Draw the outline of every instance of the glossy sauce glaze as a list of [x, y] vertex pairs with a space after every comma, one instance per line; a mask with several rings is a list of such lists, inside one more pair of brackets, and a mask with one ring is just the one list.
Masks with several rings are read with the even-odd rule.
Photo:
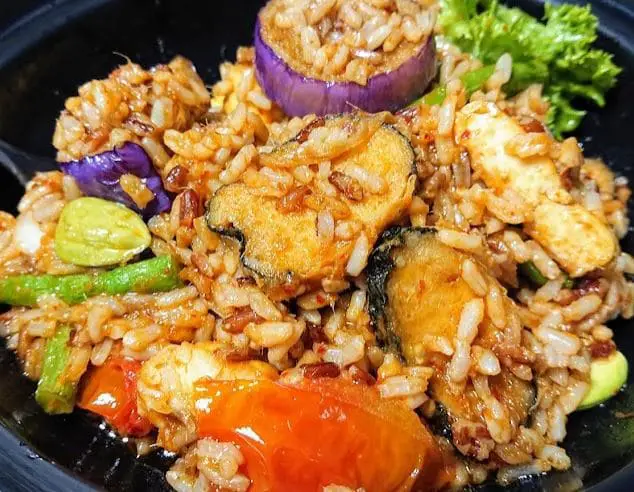
[[254, 492], [279, 490], [314, 491], [331, 484], [343, 485], [355, 489], [362, 487], [369, 491], [390, 491], [433, 488], [441, 470], [442, 458], [436, 443], [416, 414], [400, 401], [382, 400], [374, 388], [340, 379], [321, 378], [314, 380], [304, 379], [294, 385], [265, 380], [243, 381], [199, 380], [195, 393], [199, 436], [237, 443], [246, 459], [245, 471], [251, 479]]

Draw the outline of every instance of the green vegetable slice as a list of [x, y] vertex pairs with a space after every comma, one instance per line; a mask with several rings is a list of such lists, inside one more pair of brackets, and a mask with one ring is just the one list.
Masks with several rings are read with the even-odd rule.
[[[529, 279], [534, 285], [540, 287], [548, 282], [548, 278], [544, 276], [534, 263], [534, 262], [530, 260], [526, 262], [519, 265], [520, 271], [523, 275]], [[566, 273], [565, 275], [565, 279], [563, 283], [562, 282], [562, 287], [566, 289], [570, 289], [574, 288], [574, 280], [570, 278]]]
[[47, 341], [43, 362], [41, 376], [35, 394], [35, 398], [39, 405], [49, 414], [60, 414], [71, 413], [74, 407], [77, 383], [65, 380], [64, 373], [70, 357], [71, 349], [68, 345], [70, 339], [71, 329], [68, 325], [58, 328], [54, 336]]
[[[468, 72], [461, 77], [463, 83], [466, 91], [469, 96], [483, 87], [486, 82], [493, 73], [495, 69], [494, 65], [490, 65]], [[438, 105], [442, 104], [446, 97], [446, 87], [443, 85], [438, 85], [431, 91], [422, 97], [413, 102], [410, 106], [418, 105], [421, 101], [425, 104], [430, 105]]]
[[63, 276], [45, 275], [38, 276], [30, 275], [23, 275], [5, 278], [0, 280], [0, 302], [14, 306], [35, 306], [39, 298], [44, 295], [53, 295], [69, 304], [76, 304], [85, 300], [90, 297], [102, 294], [118, 295], [130, 292], [147, 293], [166, 291], [170, 290], [180, 285], [176, 260], [169, 256], [161, 256], [155, 258], [116, 268], [112, 270], [95, 274], [83, 274]]
[[[455, 426], [461, 422], [484, 423], [481, 400], [472, 384], [468, 383], [457, 393], [450, 377], [450, 356], [439, 352], [433, 345], [440, 336], [454, 344], [463, 307], [478, 296], [462, 277], [462, 267], [466, 259], [477, 261], [465, 253], [452, 248], [439, 241], [436, 229], [393, 227], [385, 232], [369, 258], [366, 274], [368, 283], [369, 311], [378, 340], [384, 349], [398, 354], [409, 364], [433, 365], [434, 373], [430, 380], [428, 392], [440, 408], [433, 418], [436, 429], [456, 443]], [[528, 419], [535, 403], [536, 393], [534, 384], [519, 379], [502, 365], [499, 373], [489, 378], [491, 390], [503, 405], [512, 428], [516, 429]], [[474, 344], [490, 349], [503, 342], [503, 329], [496, 327], [486, 315], [480, 324]], [[511, 303], [500, 285], [481, 268], [481, 272], [490, 285], [496, 284], [508, 313]]]
[[490, 65], [465, 73], [461, 78], [466, 91], [469, 96], [482, 88], [495, 71], [495, 65]]
[[521, 273], [525, 276], [534, 284], [539, 287], [542, 286], [548, 282], [548, 278], [544, 276], [534, 263], [534, 262], [529, 260], [527, 262], [520, 264], [520, 269]]
[[628, 361], [620, 351], [616, 351], [607, 357], [593, 360], [591, 364], [591, 386], [589, 391], [577, 409], [578, 410], [584, 410], [600, 404], [606, 401], [616, 395], [622, 386], [626, 383], [628, 374]]
[[605, 93], [614, 86], [621, 69], [612, 62], [612, 55], [592, 47], [597, 37], [598, 18], [592, 14], [590, 5], [582, 6], [568, 4], [556, 5], [546, 4], [543, 23], [521, 10], [500, 5], [498, 1], [474, 0], [443, 0], [439, 20], [444, 36], [464, 51], [470, 53], [487, 65], [494, 64], [502, 54], [509, 53], [513, 60], [513, 71], [511, 79], [504, 87], [506, 94], [513, 95], [534, 83], [544, 84], [544, 93], [551, 105], [548, 115], [548, 124], [554, 135], [558, 137], [577, 128], [586, 112], [572, 107], [572, 100], [585, 97], [599, 106], [604, 106]]
[[70, 202], [64, 207], [56, 229], [55, 244], [56, 253], [64, 261], [77, 265], [94, 267], [121, 264], [131, 259], [149, 246], [151, 241], [150, 232], [140, 216], [121, 204], [93, 197], [83, 197]]
[[421, 100], [424, 104], [431, 105], [440, 105], [444, 100], [446, 96], [446, 88], [443, 84], [442, 86], [438, 86], [421, 98], [413, 103], [414, 105], [419, 103]]

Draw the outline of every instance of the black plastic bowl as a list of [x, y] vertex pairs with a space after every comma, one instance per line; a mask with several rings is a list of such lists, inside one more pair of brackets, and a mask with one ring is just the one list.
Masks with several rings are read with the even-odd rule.
[[[0, 0], [0, 138], [35, 154], [54, 155], [50, 142], [56, 117], [66, 97], [75, 94], [78, 85], [90, 79], [104, 77], [126, 56], [145, 65], [165, 62], [178, 53], [192, 59], [208, 84], [218, 79], [218, 63], [234, 56], [236, 46], [250, 43], [253, 24], [261, 1], [194, 0], [60, 0], [44, 2], [35, 0]], [[69, 416], [53, 417], [45, 415], [32, 399], [33, 384], [23, 377], [14, 355], [1, 346], [0, 357], [0, 490], [62, 492], [95, 488], [121, 491], [170, 490], [162, 477], [170, 459], [157, 454], [137, 460], [125, 444], [87, 414], [78, 412]], [[571, 415], [564, 445], [574, 461], [571, 471], [529, 478], [514, 485], [511, 490], [576, 490], [582, 487], [607, 491], [634, 489], [634, 419], [616, 417], [617, 412], [634, 415], [634, 384], [600, 408]], [[625, 68], [617, 88], [609, 94], [607, 108], [590, 112], [578, 134], [587, 155], [601, 155], [618, 173], [633, 178], [634, 146], [634, 109], [631, 101], [634, 93], [634, 4], [619, 5], [613, 0], [591, 2], [601, 21], [601, 46], [615, 54], [617, 63]], [[12, 211], [23, 191], [16, 179], [0, 167], [0, 209]], [[617, 321], [613, 323], [619, 348], [634, 362], [634, 322]], [[529, 0], [514, 2], [534, 15], [541, 15], [541, 4]], [[634, 233], [624, 241], [625, 250], [634, 252]], [[487, 485], [485, 490], [500, 490], [494, 485]]]

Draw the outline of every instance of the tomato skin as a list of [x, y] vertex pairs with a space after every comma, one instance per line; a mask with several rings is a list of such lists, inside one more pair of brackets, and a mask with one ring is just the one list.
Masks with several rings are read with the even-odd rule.
[[108, 360], [104, 365], [92, 369], [84, 386], [78, 403], [79, 407], [102, 416], [106, 421], [116, 428], [120, 434], [128, 436], [141, 437], [149, 433], [152, 429], [151, 422], [139, 415], [137, 407], [137, 376], [142, 364], [137, 361], [121, 358]]
[[368, 492], [390, 492], [411, 490], [415, 483], [418, 490], [430, 490], [442, 464], [436, 443], [415, 414], [401, 402], [381, 399], [376, 389], [341, 379], [322, 378], [291, 385], [265, 380], [241, 381], [200, 381], [196, 389], [196, 402], [199, 436], [234, 442], [239, 446], [245, 458], [245, 472], [253, 482], [249, 492], [279, 491], [316, 492], [331, 484], [343, 485], [354, 489], [362, 487]]

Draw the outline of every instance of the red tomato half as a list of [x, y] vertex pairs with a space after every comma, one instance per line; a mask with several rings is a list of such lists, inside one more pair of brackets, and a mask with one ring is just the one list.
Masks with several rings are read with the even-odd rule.
[[266, 380], [232, 381], [201, 380], [195, 389], [199, 436], [237, 443], [245, 457], [245, 471], [252, 481], [250, 492], [273, 491], [315, 492], [330, 484], [344, 485], [353, 489], [362, 487], [369, 492], [392, 492], [411, 489], [416, 482], [416, 490], [427, 490], [433, 487], [441, 467], [440, 453], [435, 442], [416, 414], [400, 401], [382, 399], [375, 388], [357, 384], [341, 379], [322, 378], [313, 380], [306, 379], [294, 386]]
[[92, 369], [84, 386], [78, 403], [79, 407], [100, 415], [122, 435], [140, 437], [150, 432], [152, 426], [149, 421], [138, 414], [137, 405], [137, 375], [142, 365], [137, 361], [121, 358], [107, 361], [104, 365]]

